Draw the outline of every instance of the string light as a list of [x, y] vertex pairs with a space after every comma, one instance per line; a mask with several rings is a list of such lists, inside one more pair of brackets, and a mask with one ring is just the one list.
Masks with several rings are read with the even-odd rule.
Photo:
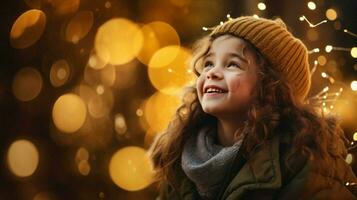
[[318, 63], [318, 62], [316, 59], [314, 62], [314, 65], [311, 71], [311, 76], [310, 74], [311, 78], [316, 70]]
[[299, 16], [299, 20], [302, 21], [306, 21], [309, 25], [312, 29], [313, 28], [318, 26], [322, 24], [327, 22], [327, 20], [323, 20], [315, 24], [312, 24], [303, 14], [300, 18]]
[[307, 52], [310, 54], [316, 53], [320, 52], [320, 49], [319, 48], [315, 48]]
[[[211, 27], [204, 27], [206, 26], [202, 27], [202, 30], [205, 31], [210, 31], [215, 30], [213, 29], [217, 26]], [[227, 17], [227, 21], [229, 21], [233, 20], [233, 19], [230, 14], [227, 14], [226, 17]], [[220, 21], [220, 25], [223, 25], [225, 23], [222, 21]]]
[[357, 37], [357, 34], [354, 33], [346, 29], [345, 29], [342, 31], [352, 36]]

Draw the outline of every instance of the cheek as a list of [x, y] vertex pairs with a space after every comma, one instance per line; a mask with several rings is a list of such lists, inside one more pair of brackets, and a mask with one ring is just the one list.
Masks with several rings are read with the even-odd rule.
[[237, 77], [235, 77], [229, 80], [229, 84], [228, 85], [230, 86], [229, 90], [235, 92], [237, 92], [241, 86], [241, 79]]

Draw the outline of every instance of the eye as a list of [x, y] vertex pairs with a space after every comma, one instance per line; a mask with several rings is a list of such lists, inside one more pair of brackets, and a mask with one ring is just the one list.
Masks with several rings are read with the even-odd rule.
[[212, 68], [214, 66], [212, 62], [211, 61], [207, 61], [205, 62], [203, 67], [206, 68]]
[[238, 68], [241, 69], [241, 66], [238, 64], [234, 62], [230, 62], [232, 63], [229, 63], [227, 67], [230, 68], [230, 67], [234, 68]]

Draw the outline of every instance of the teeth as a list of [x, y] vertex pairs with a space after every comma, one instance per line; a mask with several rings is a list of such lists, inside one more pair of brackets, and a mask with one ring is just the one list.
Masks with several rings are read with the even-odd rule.
[[224, 93], [224, 91], [216, 88], [208, 88], [206, 91], [206, 93]]

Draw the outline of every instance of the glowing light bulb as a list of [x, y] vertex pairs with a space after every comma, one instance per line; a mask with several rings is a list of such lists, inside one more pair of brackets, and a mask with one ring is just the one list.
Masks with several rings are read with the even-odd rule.
[[333, 50], [333, 46], [329, 45], [327, 45], [325, 46], [325, 50], [328, 54], [329, 53]]
[[353, 47], [350, 52], [352, 57], [355, 58], [357, 58], [357, 47]]
[[355, 80], [351, 82], [351, 88], [353, 91], [357, 91], [357, 81]]
[[316, 8], [316, 4], [314, 2], [310, 1], [310, 3], [309, 1], [307, 5], [310, 10], [315, 10]]
[[266, 5], [263, 3], [261, 2], [257, 4], [257, 6], [259, 10], [265, 10], [266, 9]]

